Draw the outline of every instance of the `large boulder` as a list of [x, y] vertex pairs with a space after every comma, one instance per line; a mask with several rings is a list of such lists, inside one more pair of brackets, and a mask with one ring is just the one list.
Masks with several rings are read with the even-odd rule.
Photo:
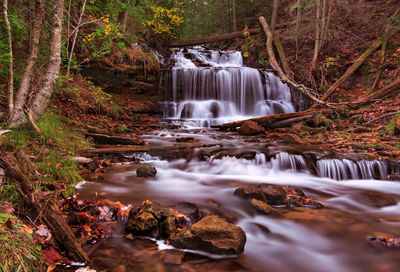
[[265, 133], [265, 129], [261, 126], [255, 122], [253, 121], [247, 120], [249, 121], [245, 121], [241, 126], [238, 131], [240, 135], [254, 135], [263, 134]]
[[179, 232], [176, 236], [172, 237], [170, 241], [174, 247], [187, 249], [200, 250], [216, 254], [227, 254], [225, 255], [239, 254], [243, 253], [246, 240], [246, 236], [243, 230], [239, 227], [229, 223], [214, 215], [205, 217], [195, 224]]
[[282, 186], [271, 184], [261, 184], [256, 187], [252, 186], [240, 187], [235, 190], [234, 194], [240, 197], [248, 199], [249, 198], [253, 198], [264, 202], [270, 205], [281, 205], [285, 204], [286, 196], [286, 192]]
[[155, 167], [150, 165], [142, 165], [141, 167], [140, 165], [136, 171], [137, 176], [140, 177], [155, 177], [157, 173], [157, 171]]

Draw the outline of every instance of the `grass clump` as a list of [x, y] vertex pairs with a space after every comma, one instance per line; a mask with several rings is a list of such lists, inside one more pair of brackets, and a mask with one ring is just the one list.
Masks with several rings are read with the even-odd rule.
[[43, 257], [40, 253], [38, 248], [34, 245], [32, 235], [32, 230], [23, 224], [13, 215], [6, 213], [0, 213], [0, 270], [1, 272], [30, 271], [39, 271], [43, 269], [44, 263]]

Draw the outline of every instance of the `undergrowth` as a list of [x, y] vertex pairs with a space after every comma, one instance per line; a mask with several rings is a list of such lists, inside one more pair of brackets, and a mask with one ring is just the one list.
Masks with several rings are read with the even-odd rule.
[[5, 213], [0, 213], [0, 254], [1, 258], [0, 263], [0, 272], [31, 271], [38, 271], [42, 269], [44, 265], [43, 257], [40, 253], [38, 248], [34, 245], [32, 235], [32, 230], [23, 224], [22, 224], [20, 220], [11, 214]]

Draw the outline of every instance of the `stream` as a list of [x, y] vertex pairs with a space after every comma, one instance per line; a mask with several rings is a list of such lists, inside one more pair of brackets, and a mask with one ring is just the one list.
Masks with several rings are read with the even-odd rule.
[[[130, 158], [155, 166], [158, 174], [153, 178], [141, 178], [136, 176], [137, 164], [115, 165], [105, 176], [105, 182], [88, 182], [80, 188], [80, 197], [91, 200], [101, 197], [127, 204], [135, 205], [146, 199], [158, 201], [167, 207], [173, 207], [181, 203], [196, 203], [203, 215], [215, 214], [240, 227], [246, 232], [247, 240], [244, 253], [239, 256], [217, 256], [194, 251], [186, 252], [182, 265], [166, 264], [154, 257], [154, 252], [172, 249], [162, 241], [125, 238], [120, 231], [116, 233], [106, 248], [100, 248], [94, 255], [94, 260], [106, 259], [116, 267], [125, 266], [127, 271], [400, 271], [400, 257], [398, 250], [375, 245], [370, 241], [372, 237], [400, 236], [400, 182], [387, 180], [394, 168], [388, 162], [369, 158], [367, 154], [337, 154], [328, 150], [321, 150], [314, 147], [276, 144], [262, 136], [242, 136], [232, 132], [221, 132], [210, 127], [217, 124], [271, 114], [293, 112], [304, 105], [293, 104], [290, 89], [273, 74], [244, 66], [241, 53], [236, 51], [222, 52], [196, 47], [188, 50], [176, 50], [172, 55], [175, 64], [173, 70], [162, 79], [169, 91], [164, 102], [160, 104], [164, 111], [163, 121], [168, 129], [153, 132], [142, 136], [149, 144], [151, 152], [130, 154]], [[262, 183], [299, 186], [307, 196], [323, 204], [323, 208], [277, 206], [277, 215], [269, 216], [257, 212], [247, 199], [243, 199], [234, 195], [235, 189], [241, 186]]]

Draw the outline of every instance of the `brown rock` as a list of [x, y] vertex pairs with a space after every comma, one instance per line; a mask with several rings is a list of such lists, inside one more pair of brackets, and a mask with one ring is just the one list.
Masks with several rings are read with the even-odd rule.
[[183, 230], [170, 240], [172, 245], [178, 248], [182, 248], [206, 251], [215, 254], [239, 254], [243, 253], [246, 240], [246, 236], [243, 230], [239, 227], [226, 222], [217, 216], [208, 216], [205, 217], [195, 224]]
[[158, 235], [158, 222], [157, 220], [152, 213], [143, 211], [144, 212], [140, 212], [127, 222], [126, 231], [135, 235], [144, 236], [157, 237]]
[[165, 254], [163, 258], [163, 262], [166, 264], [174, 264], [179, 265], [177, 264], [182, 264], [183, 259], [185, 254], [185, 252], [176, 250], [166, 250]]
[[141, 167], [140, 165], [136, 171], [137, 176], [140, 177], [155, 177], [157, 173], [157, 171], [155, 167], [150, 165], [142, 165]]
[[253, 121], [247, 120], [249, 121], [245, 121], [241, 126], [238, 131], [240, 135], [256, 135], [265, 133], [265, 129], [261, 126], [255, 122]]
[[251, 201], [251, 204], [260, 212], [264, 213], [268, 215], [272, 213], [273, 212], [273, 208], [269, 205], [264, 202], [261, 201], [253, 198]]
[[286, 191], [284, 190], [282, 186], [271, 184], [261, 184], [257, 187], [250, 186], [244, 187], [240, 187], [235, 190], [234, 194], [240, 197], [245, 198], [253, 198], [264, 202], [271, 205], [280, 205], [285, 204], [286, 195]]
[[371, 206], [380, 208], [381, 207], [396, 205], [397, 202], [396, 202], [395, 198], [390, 195], [385, 194], [377, 192], [371, 191], [366, 191], [368, 192], [363, 192], [362, 194]]

